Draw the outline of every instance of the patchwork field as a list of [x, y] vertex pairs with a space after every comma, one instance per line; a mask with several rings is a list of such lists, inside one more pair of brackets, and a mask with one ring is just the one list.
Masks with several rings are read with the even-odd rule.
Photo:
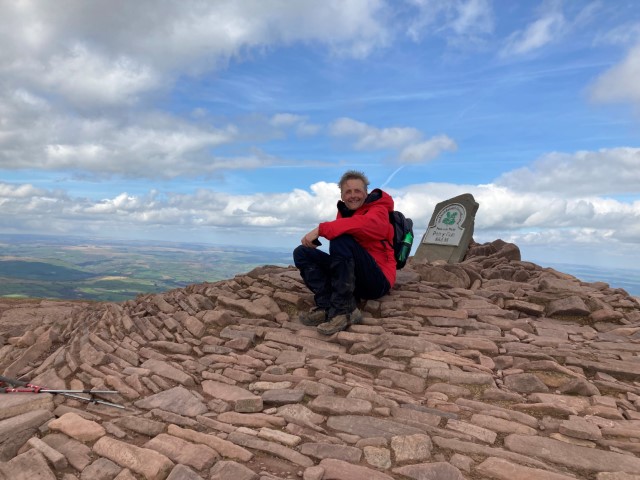
[[239, 247], [176, 243], [142, 242], [108, 242], [92, 239], [15, 235], [0, 235], [0, 297], [19, 298], [42, 298], [107, 301], [122, 301], [135, 298], [137, 294], [162, 292], [194, 283], [223, 280], [263, 264], [287, 265], [291, 263], [291, 252], [265, 249], [261, 250]]

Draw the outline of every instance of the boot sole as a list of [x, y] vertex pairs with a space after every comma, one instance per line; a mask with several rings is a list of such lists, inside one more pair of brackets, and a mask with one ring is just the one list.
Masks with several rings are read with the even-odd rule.
[[300, 314], [298, 318], [300, 322], [301, 323], [306, 326], [316, 326], [321, 325], [321, 324], [326, 322], [326, 314], [320, 319], [314, 319], [309, 317], [309, 314]]
[[299, 319], [301, 324], [305, 325], [306, 326], [318, 326], [326, 322], [324, 321], [316, 321]]
[[[349, 325], [348, 319], [347, 321], [345, 317], [345, 321], [337, 325], [335, 325], [328, 330], [326, 329], [322, 329], [320, 328], [321, 326], [318, 327], [318, 332], [324, 335], [331, 335], [338, 332], [345, 330]], [[326, 322], [324, 323], [328, 323], [330, 322]]]
[[354, 312], [358, 311], [357, 314], [353, 315], [353, 311], [348, 317], [344, 322], [340, 324], [335, 326], [329, 330], [326, 330], [318, 328], [319, 332], [325, 335], [331, 335], [340, 331], [344, 330], [349, 326], [358, 324], [362, 322], [362, 315], [360, 311], [356, 309]]

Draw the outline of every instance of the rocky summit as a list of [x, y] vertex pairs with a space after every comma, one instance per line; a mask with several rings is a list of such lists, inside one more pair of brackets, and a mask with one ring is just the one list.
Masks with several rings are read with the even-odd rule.
[[49, 389], [118, 391], [98, 397], [126, 409], [45, 393], [0, 393], [0, 478], [23, 479], [271, 480], [275, 479], [336, 480], [432, 479], [640, 480], [640, 303], [624, 291], [600, 282], [585, 283], [569, 275], [521, 260], [518, 246], [498, 241], [472, 245], [464, 261], [455, 265], [409, 261], [389, 296], [361, 304], [363, 323], [328, 337], [298, 323], [298, 313], [312, 307], [312, 298], [295, 268], [265, 266], [226, 281], [193, 285], [161, 294], [143, 295], [124, 303], [0, 302], [0, 369], [5, 377], [18, 378]]

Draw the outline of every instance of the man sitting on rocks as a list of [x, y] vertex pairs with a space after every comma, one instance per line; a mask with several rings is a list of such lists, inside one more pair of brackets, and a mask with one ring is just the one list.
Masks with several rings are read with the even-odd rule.
[[[293, 252], [294, 263], [299, 270], [306, 285], [313, 293], [316, 306], [309, 312], [300, 314], [300, 320], [304, 325], [317, 326], [320, 333], [328, 335], [344, 330], [348, 325], [361, 323], [362, 315], [357, 306], [357, 299], [376, 299], [388, 293], [396, 278], [396, 263], [392, 244], [394, 231], [389, 219], [389, 214], [395, 206], [391, 196], [379, 189], [366, 193], [369, 182], [366, 176], [361, 172], [351, 170], [346, 172], [339, 181], [341, 199], [337, 204], [337, 215], [335, 220], [321, 223], [302, 238], [301, 243]], [[317, 249], [319, 236], [330, 240], [329, 254]]]

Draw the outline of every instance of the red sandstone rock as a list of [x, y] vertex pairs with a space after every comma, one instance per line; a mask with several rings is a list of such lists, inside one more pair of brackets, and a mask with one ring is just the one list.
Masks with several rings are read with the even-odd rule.
[[[121, 393], [107, 398], [128, 406], [126, 411], [39, 394], [0, 396], [0, 455], [0, 473], [20, 463], [31, 478], [107, 477], [128, 480], [139, 477], [184, 480], [233, 478], [255, 480], [255, 454], [272, 479], [300, 474], [305, 480], [417, 478], [458, 479], [469, 477], [562, 479], [589, 471], [598, 480], [628, 480], [640, 475], [635, 460], [640, 451], [640, 389], [637, 385], [640, 326], [640, 304], [623, 291], [601, 283], [587, 284], [561, 272], [520, 261], [518, 247], [499, 241], [475, 247], [459, 266], [408, 262], [391, 294], [363, 305], [364, 322], [328, 338], [297, 322], [297, 312], [310, 307], [312, 297], [294, 268], [264, 267], [222, 282], [195, 285], [156, 295], [145, 295], [121, 304], [94, 304], [56, 310], [40, 302], [32, 315], [0, 303], [0, 325], [12, 325], [0, 350], [0, 370], [20, 373], [36, 383], [58, 388], [114, 388]], [[498, 436], [507, 434], [506, 449], [495, 446]], [[75, 423], [92, 426], [78, 434], [71, 428]], [[55, 415], [48, 432], [43, 426]], [[431, 442], [438, 451], [431, 459]]]

